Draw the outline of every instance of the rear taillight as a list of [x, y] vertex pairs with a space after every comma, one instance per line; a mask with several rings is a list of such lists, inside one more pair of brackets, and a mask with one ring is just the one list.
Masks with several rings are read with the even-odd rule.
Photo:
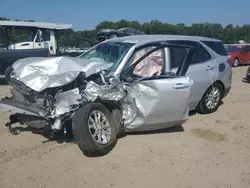
[[232, 63], [230, 55], [227, 60], [227, 62], [231, 67], [232, 65]]
[[50, 57], [51, 56], [49, 51], [48, 53], [48, 57]]

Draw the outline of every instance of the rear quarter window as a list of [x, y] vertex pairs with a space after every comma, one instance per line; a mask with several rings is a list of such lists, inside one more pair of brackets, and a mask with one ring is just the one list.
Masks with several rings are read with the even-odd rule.
[[206, 45], [218, 54], [224, 56], [228, 56], [227, 52], [223, 44], [221, 43], [223, 42], [215, 41], [200, 41]]

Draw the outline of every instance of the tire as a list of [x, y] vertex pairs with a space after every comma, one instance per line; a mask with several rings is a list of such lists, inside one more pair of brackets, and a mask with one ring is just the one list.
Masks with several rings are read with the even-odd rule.
[[[116, 144], [117, 140], [117, 129], [115, 124], [109, 111], [103, 104], [99, 103], [90, 103], [86, 105], [77, 110], [77, 111], [74, 116], [72, 122], [72, 129], [74, 138], [80, 149], [83, 153], [85, 155], [89, 157], [93, 157], [106, 155], [108, 153], [113, 149]], [[99, 131], [93, 127], [97, 125], [95, 124], [94, 123], [92, 128], [90, 128], [92, 123], [95, 118], [94, 113], [98, 113], [102, 115], [99, 116], [105, 116], [109, 125], [109, 132], [110, 138], [97, 140], [99, 138], [100, 138], [98, 133], [96, 136], [91, 136], [94, 134]], [[105, 142], [103, 141], [107, 141], [107, 143], [97, 143], [100, 142]], [[104, 131], [103, 128], [102, 130], [98, 130], [100, 131]], [[99, 121], [103, 121], [105, 119], [103, 119]], [[91, 120], [89, 119], [92, 118]]]
[[[212, 113], [216, 111], [217, 111], [218, 108], [222, 101], [223, 95], [223, 90], [222, 85], [218, 83], [214, 83], [213, 85], [209, 87], [203, 96], [203, 97], [199, 103], [197, 107], [197, 112], [201, 113], [202, 114], [207, 114]], [[219, 93], [218, 102], [213, 107], [209, 108], [206, 103], [206, 98], [209, 93], [214, 89], [212, 88], [217, 89], [217, 90]]]
[[246, 79], [249, 84], [250, 82], [250, 76], [247, 76]]
[[236, 57], [233, 61], [233, 67], [237, 67], [239, 64], [239, 59], [237, 58]]

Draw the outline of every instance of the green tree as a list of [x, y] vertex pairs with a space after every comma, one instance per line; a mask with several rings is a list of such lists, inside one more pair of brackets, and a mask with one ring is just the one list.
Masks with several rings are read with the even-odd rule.
[[[85, 38], [95, 38], [98, 30], [107, 28], [114, 29], [118, 29], [124, 27], [132, 27], [145, 32], [147, 34], [161, 34], [182, 35], [186, 35], [201, 36], [215, 38], [222, 40], [225, 43], [236, 43], [240, 40], [245, 40], [246, 42], [250, 42], [250, 25], [234, 26], [230, 24], [224, 27], [220, 24], [216, 23], [197, 23], [187, 26], [183, 23], [179, 23], [175, 25], [161, 22], [157, 20], [153, 20], [149, 22], [141, 23], [137, 21], [128, 21], [123, 19], [117, 22], [107, 21], [103, 21], [96, 25], [95, 29], [91, 30], [75, 31], [71, 29], [64, 31], [59, 32], [59, 45], [63, 47], [69, 47], [73, 46], [78, 47], [86, 47], [92, 45], [92, 44], [83, 39]], [[23, 41], [27, 40], [28, 35], [27, 32], [14, 30], [12, 28], [9, 33], [11, 42]], [[9, 20], [8, 18], [4, 17], [0, 17], [0, 20]], [[32, 22], [35, 20], [27, 20]]]

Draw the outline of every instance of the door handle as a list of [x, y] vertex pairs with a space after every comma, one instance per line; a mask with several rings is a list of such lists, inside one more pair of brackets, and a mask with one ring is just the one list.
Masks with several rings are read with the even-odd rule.
[[212, 66], [208, 66], [207, 65], [206, 70], [212, 70], [216, 67]]
[[187, 88], [191, 85], [190, 84], [178, 83], [172, 87], [175, 89], [182, 89]]

